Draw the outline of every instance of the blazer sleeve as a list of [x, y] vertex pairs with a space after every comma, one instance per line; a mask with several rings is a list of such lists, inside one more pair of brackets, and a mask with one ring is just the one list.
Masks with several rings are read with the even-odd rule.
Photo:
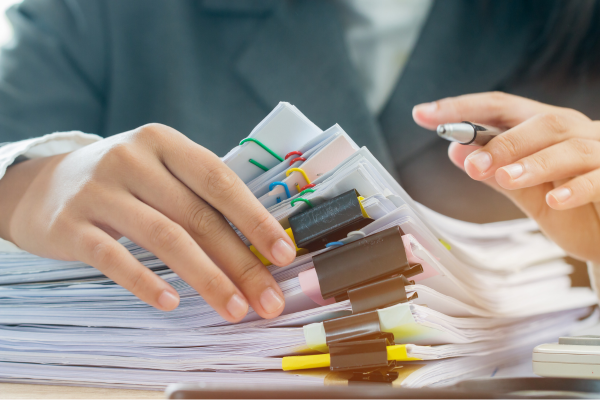
[[102, 113], [107, 83], [105, 37], [105, 14], [102, 2], [95, 0], [27, 0], [7, 10], [7, 16], [13, 27], [14, 37], [2, 50], [0, 56], [0, 143], [14, 142], [55, 132], [76, 131], [99, 133], [101, 128]]

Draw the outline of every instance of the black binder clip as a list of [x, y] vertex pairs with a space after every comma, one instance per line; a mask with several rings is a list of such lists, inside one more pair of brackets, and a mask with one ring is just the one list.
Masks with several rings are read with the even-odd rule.
[[302, 213], [289, 218], [289, 223], [292, 230], [297, 247], [306, 249], [311, 252], [325, 248], [328, 243], [335, 242], [345, 238], [350, 232], [359, 230], [374, 221], [365, 214], [358, 198], [359, 194], [353, 189], [352, 189]]

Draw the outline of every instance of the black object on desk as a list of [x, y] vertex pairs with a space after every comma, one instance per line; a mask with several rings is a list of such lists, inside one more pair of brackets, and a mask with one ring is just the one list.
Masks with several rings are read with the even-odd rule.
[[182, 384], [172, 385], [167, 388], [166, 394], [168, 399], [269, 399], [280, 398], [299, 399], [303, 398], [312, 399], [320, 398], [335, 399], [347, 398], [352, 399], [364, 398], [399, 399], [455, 399], [459, 398], [472, 399], [479, 398], [483, 399], [500, 398], [600, 398], [600, 380], [560, 378], [500, 378], [498, 379], [479, 379], [460, 382], [455, 385], [437, 389], [407, 389], [395, 387], [388, 384], [368, 383], [353, 383], [346, 386], [314, 386], [302, 385], [292, 386], [286, 385], [265, 387], [261, 385], [209, 384]]

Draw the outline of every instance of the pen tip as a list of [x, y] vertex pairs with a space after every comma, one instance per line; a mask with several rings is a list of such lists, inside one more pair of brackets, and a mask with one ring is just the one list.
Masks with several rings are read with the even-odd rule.
[[437, 128], [437, 133], [440, 135], [442, 135], [446, 133], [446, 129], [444, 125], [439, 125]]

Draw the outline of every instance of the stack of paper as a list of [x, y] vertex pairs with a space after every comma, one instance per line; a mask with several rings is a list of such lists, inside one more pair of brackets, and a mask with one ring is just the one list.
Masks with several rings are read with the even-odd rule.
[[392, 333], [396, 345], [404, 344], [405, 358], [397, 364], [404, 373], [393, 384], [409, 387], [449, 384], [464, 378], [489, 375], [530, 355], [532, 347], [598, 320], [591, 308], [598, 300], [588, 288], [570, 288], [571, 267], [563, 260], [564, 252], [540, 233], [534, 221], [522, 220], [482, 225], [453, 220], [414, 202], [366, 148], [359, 148], [338, 124], [323, 132], [290, 104], [282, 103], [258, 125], [245, 142], [231, 151], [224, 159], [286, 230], [304, 213], [354, 190], [365, 216], [363, 225], [330, 244], [300, 253], [292, 264], [283, 268], [267, 266], [285, 293], [286, 307], [281, 317], [263, 321], [251, 310], [242, 323], [233, 325], [222, 320], [201, 297], [155, 256], [124, 238], [120, 242], [141, 262], [174, 286], [182, 296], [178, 309], [168, 313], [153, 309], [85, 263], [46, 260], [24, 252], [0, 252], [0, 381], [35, 382], [163, 389], [169, 383], [185, 382], [292, 383], [313, 384], [348, 379], [348, 372], [314, 371], [282, 371], [282, 357], [327, 353], [329, 343], [324, 321], [357, 313], [351, 300], [323, 296], [323, 283], [315, 267], [319, 255], [351, 248], [355, 242], [391, 232], [402, 233], [399, 249], [411, 265], [421, 264], [422, 271], [409, 278], [415, 282], [404, 287], [408, 301], [376, 308], [381, 333]]

